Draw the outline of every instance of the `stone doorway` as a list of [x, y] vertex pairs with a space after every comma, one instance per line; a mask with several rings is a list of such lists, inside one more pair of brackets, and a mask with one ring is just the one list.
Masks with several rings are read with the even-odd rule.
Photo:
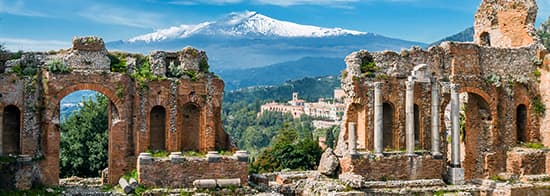
[[157, 106], [153, 107], [150, 113], [150, 124], [149, 122], [150, 138], [149, 149], [152, 150], [166, 150], [166, 110], [164, 107], [160, 106]]
[[183, 114], [183, 119], [182, 121], [183, 127], [181, 135], [181, 147], [183, 151], [198, 151], [200, 148], [200, 141], [201, 119], [202, 119], [200, 107], [193, 103], [189, 103], [184, 105], [182, 110]]
[[3, 155], [13, 154], [15, 155], [21, 152], [20, 142], [21, 124], [21, 113], [18, 107], [13, 105], [8, 105], [3, 109], [3, 113], [2, 115], [3, 119], [2, 123], [1, 136], [2, 137], [0, 145], [0, 154]]

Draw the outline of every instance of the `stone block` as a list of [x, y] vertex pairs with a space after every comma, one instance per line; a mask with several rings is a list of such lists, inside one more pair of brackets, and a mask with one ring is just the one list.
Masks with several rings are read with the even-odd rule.
[[238, 161], [244, 162], [248, 162], [249, 160], [249, 156], [248, 152], [243, 150], [238, 150], [240, 151], [236, 151], [234, 155]]
[[185, 161], [185, 158], [183, 157], [181, 152], [172, 152], [169, 156], [171, 162], [174, 163], [181, 163]]
[[250, 181], [255, 184], [259, 186], [266, 187], [268, 187], [269, 183], [269, 179], [264, 175], [258, 174], [251, 174], [250, 177]]
[[461, 185], [465, 183], [464, 180], [464, 169], [462, 168], [457, 168], [449, 167], [448, 170], [448, 179], [447, 177], [448, 183], [455, 185]]
[[212, 163], [219, 162], [221, 161], [221, 157], [217, 151], [209, 151], [206, 156], [208, 161], [208, 163]]
[[212, 188], [216, 188], [217, 185], [216, 180], [212, 179], [199, 179], [201, 180], [197, 180], [193, 181], [193, 186], [196, 188], [205, 189], [205, 188], [209, 189]]
[[98, 37], [74, 37], [72, 41], [72, 48], [73, 50], [90, 51], [100, 51], [105, 50], [105, 47], [103, 39]]
[[138, 156], [138, 160], [139, 164], [143, 165], [146, 164], [151, 164], [153, 162], [153, 158], [152, 158], [150, 153], [140, 153], [139, 158]]
[[234, 186], [239, 187], [241, 186], [241, 180], [237, 178], [233, 178], [235, 179], [217, 179], [216, 182], [217, 186], [223, 188]]

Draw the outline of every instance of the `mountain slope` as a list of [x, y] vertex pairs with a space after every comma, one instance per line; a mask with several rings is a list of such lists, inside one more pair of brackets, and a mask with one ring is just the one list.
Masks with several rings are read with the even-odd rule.
[[307, 25], [302, 25], [286, 21], [277, 20], [255, 12], [245, 12], [241, 13], [233, 13], [217, 21], [200, 23], [196, 25], [181, 25], [138, 36], [125, 41], [116, 41], [107, 43], [107, 47], [112, 50], [122, 50], [134, 52], [146, 53], [152, 50], [178, 50], [189, 45], [207, 51], [213, 70], [217, 72], [226, 69], [239, 69], [265, 66], [290, 61], [294, 61], [306, 57], [342, 58], [354, 51], [364, 49], [373, 51], [388, 50], [398, 50], [417, 45], [422, 47], [427, 45], [422, 43], [406, 41], [369, 33], [338, 28], [326, 28]]
[[289, 80], [293, 80], [308, 77], [313, 77], [331, 75], [339, 75], [340, 71], [345, 68], [345, 64], [342, 58], [306, 57], [301, 59], [258, 68], [241, 69], [231, 70], [225, 70], [218, 72], [218, 73], [225, 82], [225, 89], [229, 91], [235, 89], [253, 86], [277, 85]]
[[247, 11], [240, 13], [232, 13], [223, 19], [215, 22], [206, 22], [195, 25], [183, 25], [176, 27], [172, 27], [132, 38], [128, 41], [133, 42], [139, 41], [150, 42], [180, 38], [187, 38], [198, 34], [216, 36], [248, 37], [253, 36], [290, 37], [322, 37], [348, 35], [362, 35], [368, 33], [343, 29], [339, 28], [325, 28], [308, 25], [302, 25], [290, 22], [273, 19], [259, 13]]
[[463, 42], [473, 42], [474, 31], [474, 27], [472, 27], [465, 29], [465, 30], [458, 33], [442, 39], [431, 44], [429, 45], [432, 46], [438, 45], [441, 43], [446, 41]]

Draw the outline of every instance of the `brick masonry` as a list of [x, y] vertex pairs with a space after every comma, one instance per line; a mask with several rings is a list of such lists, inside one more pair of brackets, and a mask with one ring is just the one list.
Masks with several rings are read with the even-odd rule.
[[[465, 179], [485, 178], [507, 171], [507, 161], [518, 160], [528, 161], [530, 156], [521, 156], [516, 153], [508, 153], [515, 147], [521, 146], [520, 142], [535, 142], [550, 147], [550, 116], [548, 112], [542, 113], [535, 111], [541, 107], [549, 108], [550, 102], [550, 94], [548, 89], [550, 57], [546, 49], [536, 40], [534, 25], [537, 9], [536, 2], [532, 0], [484, 0], [476, 14], [475, 27], [476, 34], [475, 43], [465, 43], [447, 42], [425, 49], [415, 47], [399, 52], [387, 51], [381, 52], [357, 51], [347, 56], [345, 60], [347, 66], [342, 75], [342, 88], [345, 92], [346, 110], [335, 152], [341, 157], [348, 155], [348, 122], [356, 123], [358, 150], [364, 153], [372, 153], [374, 144], [374, 82], [382, 82], [382, 101], [391, 107], [392, 114], [384, 115], [384, 146], [387, 152], [399, 151], [405, 148], [405, 83], [416, 65], [426, 64], [432, 75], [440, 86], [440, 114], [431, 114], [431, 83], [414, 83], [414, 103], [419, 107], [416, 150], [431, 150], [431, 116], [438, 115], [440, 120], [440, 150], [443, 154], [443, 163], [450, 159], [447, 155], [448, 136], [445, 124], [445, 110], [450, 101], [449, 83], [459, 84], [461, 94], [467, 97], [463, 103], [465, 116], [464, 146], [462, 166], [465, 170]], [[380, 173], [379, 168], [404, 170], [396, 173], [407, 173], [407, 167], [392, 167], [394, 163], [381, 161], [370, 161], [366, 164], [353, 161], [343, 161], [356, 171], [367, 173]], [[521, 168], [529, 173], [539, 173], [544, 171], [529, 168], [545, 168], [543, 158], [537, 156], [530, 164], [519, 164]], [[376, 65], [376, 70], [371, 70], [372, 74], [361, 71], [361, 65], [371, 59]], [[430, 176], [443, 176], [446, 170], [428, 170], [435, 173]], [[490, 43], [483, 43], [482, 35], [485, 31], [490, 38]], [[510, 171], [520, 172], [517, 168]]]
[[[181, 65], [183, 70], [191, 69], [199, 76], [192, 79], [188, 76], [174, 77], [166, 77], [166, 71], [155, 64], [151, 65], [152, 72], [157, 74], [158, 80], [149, 80], [141, 84], [130, 76], [136, 68], [135, 54], [129, 54], [127, 58], [128, 66], [128, 73], [111, 72], [108, 53], [101, 38], [93, 37], [74, 38], [72, 48], [58, 53], [26, 53], [20, 59], [8, 60], [0, 73], [0, 144], [16, 138], [1, 138], [3, 136], [9, 136], [13, 131], [20, 136], [20, 146], [5, 143], [18, 149], [18, 154], [28, 155], [33, 159], [32, 184], [57, 185], [59, 180], [60, 133], [59, 129], [60, 101], [70, 93], [80, 90], [94, 90], [104, 95], [110, 100], [109, 111], [109, 147], [108, 151], [109, 183], [116, 183], [119, 177], [135, 168], [138, 154], [150, 149], [150, 112], [154, 106], [165, 108], [164, 138], [156, 138], [165, 144], [165, 151], [183, 151], [184, 138], [191, 134], [196, 135], [195, 146], [184, 149], [204, 152], [215, 149], [226, 150], [235, 150], [235, 146], [231, 143], [221, 124], [221, 107], [224, 84], [222, 80], [206, 70], [198, 71], [193, 63], [205, 62], [198, 59], [185, 60], [185, 58], [207, 58], [205, 53], [192, 48], [186, 48], [187, 53], [177, 52], [164, 52], [169, 55], [157, 57], [152, 56], [149, 62], [167, 62], [166, 56], [174, 56], [186, 61], [186, 65]], [[3, 114], [8, 106], [17, 108], [21, 112], [19, 130], [9, 128], [14, 122], [4, 122]], [[68, 73], [51, 73], [44, 66], [55, 59], [73, 70]], [[13, 68], [19, 66], [38, 68], [38, 72], [35, 76], [27, 77], [14, 73]], [[192, 121], [183, 122], [184, 116], [188, 115], [183, 107], [191, 103], [199, 109], [191, 115]], [[201, 55], [189, 57], [184, 55], [194, 51]], [[193, 124], [195, 129], [187, 131], [188, 124]], [[6, 155], [0, 151], [0, 155]]]
[[208, 179], [240, 179], [242, 185], [247, 185], [248, 167], [248, 161], [239, 161], [236, 157], [228, 156], [222, 156], [218, 161], [210, 161], [206, 158], [192, 157], [183, 157], [177, 161], [172, 160], [169, 158], [149, 158], [145, 159], [141, 157], [139, 158], [137, 166], [138, 176], [140, 184], [150, 187], [168, 187], [172, 188], [187, 187], [192, 187], [195, 180]]
[[355, 157], [347, 156], [340, 159], [340, 165], [343, 173], [350, 172], [363, 176], [367, 181], [404, 180], [431, 179], [438, 179], [442, 178], [442, 174], [445, 169], [443, 159], [433, 159], [430, 155], [408, 156], [400, 154], [395, 154], [393, 155], [389, 155], [382, 157], [365, 157], [367, 156]]

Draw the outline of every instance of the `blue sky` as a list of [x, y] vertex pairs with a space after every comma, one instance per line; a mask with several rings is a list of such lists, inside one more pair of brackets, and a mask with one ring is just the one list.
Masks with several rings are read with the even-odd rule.
[[[102, 0], [93, 1], [75, 0], [0, 0], [0, 42], [5, 44], [11, 50], [25, 49], [44, 50], [69, 47], [72, 37], [78, 35], [96, 35], [102, 37], [107, 41], [123, 40], [159, 29], [182, 24], [196, 24], [202, 22], [216, 20], [231, 12], [256, 11], [273, 18], [304, 24], [326, 27], [337, 27], [375, 33], [392, 37], [421, 42], [432, 42], [465, 29], [473, 24], [473, 16], [481, 0], [120, 0], [116, 1]], [[550, 15], [550, 0], [537, 0], [539, 7], [538, 23]]]

